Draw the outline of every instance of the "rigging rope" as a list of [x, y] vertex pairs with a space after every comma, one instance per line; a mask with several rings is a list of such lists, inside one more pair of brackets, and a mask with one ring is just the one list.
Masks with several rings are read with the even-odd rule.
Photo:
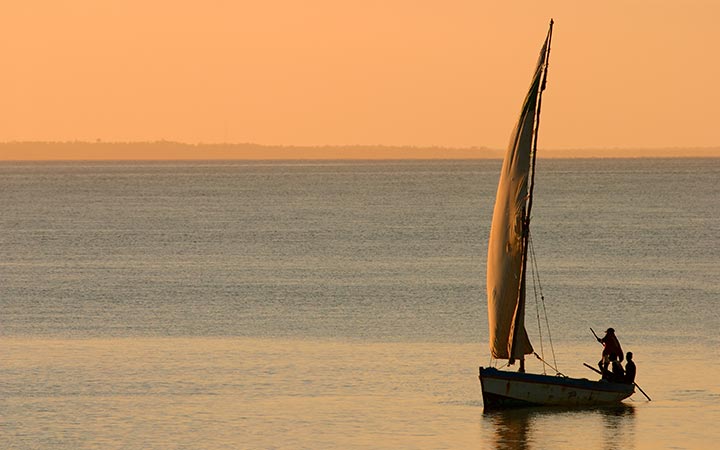
[[[544, 359], [544, 349], [542, 332], [542, 328], [540, 318], [540, 310], [538, 298], [538, 286], [539, 284], [536, 279], [537, 277], [537, 270], [534, 264], [531, 268], [532, 277], [533, 285], [533, 291], [535, 300], [536, 308], [536, 313], [538, 328], [541, 353]], [[546, 374], [545, 367], [543, 365], [543, 374]], [[541, 358], [538, 356], [539, 360]], [[537, 356], [537, 353], [534, 354]]]
[[[539, 308], [537, 302], [537, 294], [539, 291], [548, 334], [548, 338], [553, 358], [554, 365], [557, 366], [556, 356], [554, 350], [546, 307], [539, 276], [539, 272], [531, 235], [529, 235], [528, 240], [531, 257], [533, 277], [533, 283], [534, 287], [537, 278], [537, 288], [535, 292], [536, 304], [536, 308], [538, 308], [538, 327], [540, 328]], [[540, 333], [541, 343], [541, 352], [543, 352], [542, 337], [542, 333]], [[547, 365], [553, 368], [559, 373], [559, 372], [555, 367]], [[541, 359], [544, 363], [546, 362]]]
[[535, 352], [533, 352], [534, 356], [544, 364], [544, 366], [547, 366], [555, 370], [557, 376], [567, 377], [567, 376], [563, 374], [555, 367], [548, 363]]

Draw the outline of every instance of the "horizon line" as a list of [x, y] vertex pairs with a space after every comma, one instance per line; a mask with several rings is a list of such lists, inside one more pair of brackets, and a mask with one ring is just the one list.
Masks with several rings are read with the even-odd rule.
[[[10, 141], [0, 142], [0, 161], [136, 161], [265, 160], [423, 160], [500, 159], [504, 157], [505, 150], [486, 146], [473, 146], [467, 147], [434, 145], [338, 144], [309, 145], [263, 144], [245, 142], [205, 143], [188, 143], [164, 140], [150, 141]], [[702, 147], [633, 148], [616, 146], [611, 148], [601, 147], [550, 148], [540, 149], [538, 157], [543, 159], [652, 158], [720, 158], [720, 146]]]

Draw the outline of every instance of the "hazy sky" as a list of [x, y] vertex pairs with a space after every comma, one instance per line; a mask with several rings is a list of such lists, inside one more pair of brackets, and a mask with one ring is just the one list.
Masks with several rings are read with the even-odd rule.
[[550, 18], [556, 19], [548, 89], [544, 98], [541, 145], [554, 148], [720, 146], [720, 132], [717, 124], [720, 94], [720, 0], [610, 0], [602, 2], [565, 1], [395, 0], [25, 0], [4, 2], [0, 19], [0, 140], [175, 140], [187, 142], [253, 142], [267, 144], [365, 144], [505, 147], [518, 113]]

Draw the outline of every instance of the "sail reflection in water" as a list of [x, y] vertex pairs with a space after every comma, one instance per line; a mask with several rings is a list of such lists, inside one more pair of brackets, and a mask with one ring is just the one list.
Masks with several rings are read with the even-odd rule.
[[[615, 406], [590, 409], [563, 409], [542, 407], [498, 410], [483, 413], [483, 425], [493, 431], [493, 443], [495, 449], [519, 450], [538, 448], [541, 443], [543, 448], [562, 448], [567, 446], [567, 442], [586, 442], [586, 448], [600, 448], [609, 450], [622, 449], [631, 450], [635, 448], [635, 408], [631, 405], [624, 404]], [[563, 429], [558, 429], [557, 423], [563, 423]]]

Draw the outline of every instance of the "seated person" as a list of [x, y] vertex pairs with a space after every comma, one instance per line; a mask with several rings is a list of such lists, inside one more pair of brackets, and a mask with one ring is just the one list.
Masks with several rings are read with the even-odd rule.
[[625, 378], [625, 374], [622, 365], [614, 354], [609, 355], [609, 362], [611, 366], [611, 371], [603, 368], [602, 373], [602, 378], [608, 381], [617, 383], [624, 382]]
[[612, 370], [611, 374], [610, 381], [614, 382], [619, 383], [625, 382], [625, 372], [620, 361], [618, 361], [613, 354], [610, 358], [610, 361]]
[[636, 375], [636, 368], [635, 364], [633, 360], [633, 352], [627, 352], [626, 356], [625, 375], [624, 382], [630, 384], [634, 384], [634, 380]]

